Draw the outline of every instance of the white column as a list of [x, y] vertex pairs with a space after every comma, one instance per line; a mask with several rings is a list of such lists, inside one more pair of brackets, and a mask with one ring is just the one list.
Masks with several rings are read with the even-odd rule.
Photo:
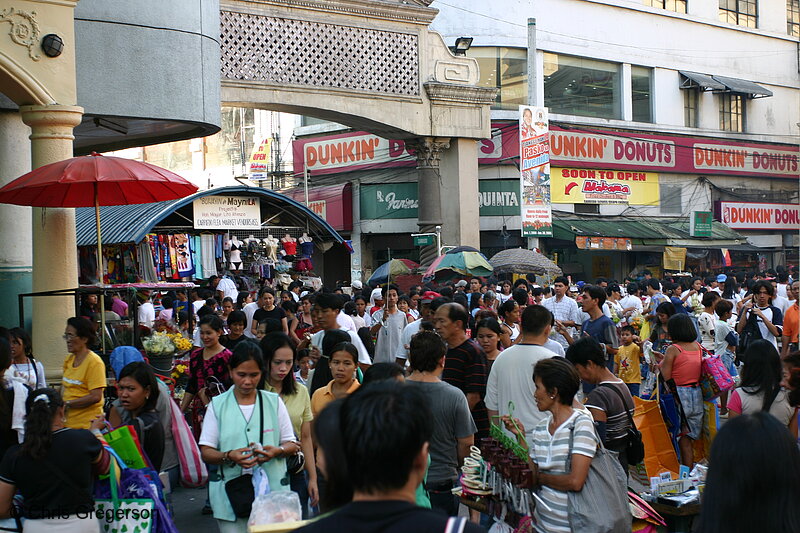
[[[21, 322], [18, 313], [18, 294], [31, 292], [32, 282], [31, 208], [0, 203], [0, 241], [7, 243], [0, 253], [0, 322], [7, 327], [17, 326]], [[29, 139], [30, 129], [22, 121], [17, 111], [0, 111], [0, 186], [3, 186], [31, 170], [30, 145]], [[26, 301], [27, 314], [30, 318], [30, 300]]]
[[[78, 273], [75, 216], [74, 209], [48, 208], [33, 208], [33, 292], [74, 288], [78, 286]], [[31, 160], [34, 168], [73, 157], [73, 128], [80, 123], [83, 112], [82, 107], [59, 105], [19, 107], [22, 119], [31, 129]], [[75, 314], [74, 301], [71, 297], [41, 297], [33, 299], [33, 351], [43, 363], [48, 377], [60, 376], [66, 346], [61, 338], [67, 319]]]
[[474, 139], [452, 138], [448, 149], [443, 152], [439, 169], [440, 173], [442, 214], [442, 239], [444, 245], [454, 246], [465, 245], [480, 249], [480, 238], [478, 186], [478, 164], [477, 143]]

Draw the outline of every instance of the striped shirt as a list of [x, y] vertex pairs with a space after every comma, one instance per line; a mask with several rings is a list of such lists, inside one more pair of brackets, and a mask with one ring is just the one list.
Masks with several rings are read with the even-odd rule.
[[[574, 422], [573, 453], [591, 457], [595, 455], [599, 440], [596, 435], [591, 417], [580, 411], [575, 411], [571, 417], [555, 430], [551, 436], [548, 427], [553, 418], [551, 413], [537, 425], [533, 432], [532, 440], [531, 457], [542, 472], [554, 475], [566, 474], [566, 463], [569, 450], [570, 428]], [[542, 533], [571, 533], [568, 517], [568, 495], [566, 491], [559, 491], [543, 485], [538, 495], [553, 511], [547, 511], [542, 505], [537, 505], [535, 511], [536, 531]]]
[[479, 393], [481, 400], [470, 410], [477, 428], [476, 441], [489, 435], [489, 425], [488, 414], [484, 399], [486, 393], [487, 373], [487, 364], [485, 355], [481, 347], [473, 339], [468, 339], [459, 346], [448, 349], [445, 359], [445, 366], [441, 378], [445, 382], [461, 390], [465, 395], [469, 393]]

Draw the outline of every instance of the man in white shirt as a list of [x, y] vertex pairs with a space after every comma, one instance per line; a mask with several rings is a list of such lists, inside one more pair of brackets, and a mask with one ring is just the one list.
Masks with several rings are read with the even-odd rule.
[[[245, 337], [256, 339], [256, 335], [252, 333], [253, 325], [253, 318], [255, 313], [260, 307], [259, 301], [255, 301], [247, 304], [242, 309], [245, 314], [247, 319], [247, 323], [244, 332]], [[259, 300], [261, 297], [259, 295]]]
[[775, 295], [772, 299], [771, 304], [779, 309], [784, 316], [787, 310], [790, 306], [790, 302], [787, 298], [780, 295], [778, 293], [779, 284], [774, 280], [771, 281], [774, 289]]
[[239, 292], [236, 285], [234, 281], [227, 277], [222, 277], [218, 282], [216, 288], [216, 292], [219, 298], [218, 299], [220, 304], [225, 297], [230, 297], [235, 303], [237, 300]]
[[374, 362], [397, 362], [404, 365], [405, 360], [397, 361], [395, 355], [402, 344], [402, 333], [408, 322], [405, 314], [397, 306], [399, 298], [398, 289], [394, 284], [382, 287], [382, 296], [385, 302], [384, 307], [372, 314], [373, 324], [371, 328], [371, 335], [377, 335]]
[[411, 339], [415, 334], [419, 332], [423, 321], [427, 321], [432, 322], [435, 313], [439, 306], [450, 301], [448, 298], [444, 298], [436, 292], [428, 291], [422, 295], [421, 302], [421, 320], [416, 320], [405, 326], [402, 335], [402, 341], [397, 348], [395, 355], [398, 363], [408, 360]]
[[[322, 329], [313, 335], [310, 340], [311, 350], [315, 350], [319, 353], [315, 356], [315, 361], [321, 355], [322, 343], [326, 331], [336, 329], [340, 329], [337, 320], [340, 311], [342, 306], [342, 301], [339, 295], [331, 293], [321, 293], [315, 299], [312, 314], [315, 324]], [[349, 335], [351, 339], [351, 343], [356, 347], [359, 355], [359, 365], [364, 372], [372, 363], [365, 346], [355, 331], [346, 331]], [[302, 342], [299, 347], [305, 347]]]
[[156, 317], [154, 306], [150, 300], [150, 290], [139, 291], [137, 295], [139, 302], [139, 306], [137, 312], [138, 322], [139, 324], [148, 328], [152, 328]]
[[[574, 336], [575, 332], [575, 327], [581, 319], [580, 311], [575, 300], [566, 296], [566, 292], [569, 286], [569, 281], [562, 276], [555, 279], [553, 286], [555, 296], [543, 300], [542, 305], [552, 313], [556, 320], [561, 322], [567, 329], [570, 335]], [[568, 346], [567, 340], [560, 335], [553, 333], [553, 337], [565, 350]]]
[[[497, 423], [497, 416], [509, 415], [520, 420], [526, 431], [526, 437], [531, 445], [530, 439], [534, 428], [546, 415], [537, 408], [534, 398], [536, 387], [533, 377], [533, 368], [538, 361], [557, 355], [543, 346], [550, 333], [554, 317], [549, 310], [542, 306], [527, 306], [523, 312], [521, 318], [521, 340], [499, 354], [492, 366], [488, 379], [485, 399], [490, 421]], [[509, 402], [513, 402], [514, 411], [509, 413]]]

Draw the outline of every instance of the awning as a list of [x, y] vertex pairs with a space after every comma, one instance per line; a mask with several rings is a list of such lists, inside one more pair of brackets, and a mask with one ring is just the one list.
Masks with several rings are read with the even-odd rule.
[[[167, 225], [172, 229], [179, 225], [182, 230], [193, 231], [193, 221], [191, 215], [191, 205], [195, 199], [207, 196], [221, 195], [230, 196], [255, 196], [260, 198], [262, 214], [270, 214], [267, 218], [262, 216], [262, 220], [280, 216], [280, 223], [271, 223], [276, 227], [307, 227], [310, 235], [321, 241], [335, 241], [341, 243], [345, 240], [323, 219], [302, 204], [286, 196], [271, 190], [258, 187], [234, 186], [206, 190], [178, 200], [146, 204], [113, 206], [100, 206], [100, 213], [103, 244], [138, 243], [161, 222]], [[97, 242], [94, 208], [77, 208], [76, 213], [77, 246], [95, 246]], [[188, 214], [177, 212], [182, 208], [188, 209]]]
[[674, 246], [691, 248], [730, 247], [747, 243], [746, 238], [719, 221], [712, 221], [712, 236], [707, 238], [690, 237], [688, 219], [653, 217], [623, 217], [605, 216], [601, 218], [589, 217], [579, 217], [572, 214], [560, 216], [554, 213], [553, 238], [575, 242], [575, 238], [582, 236], [611, 237], [631, 239], [633, 246]]
[[709, 75], [686, 71], [679, 71], [679, 75], [683, 76], [680, 87], [683, 89], [695, 88], [704, 91], [710, 90], [721, 91], [726, 90], [726, 86], [719, 82]]
[[746, 95], [750, 98], [769, 97], [773, 95], [771, 91], [753, 82], [735, 78], [731, 78], [720, 76], [713, 76], [714, 79], [725, 86], [724, 91], [734, 93]]

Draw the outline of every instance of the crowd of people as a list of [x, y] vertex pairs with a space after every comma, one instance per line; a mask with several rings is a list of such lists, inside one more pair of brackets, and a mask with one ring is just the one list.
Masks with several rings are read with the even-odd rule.
[[[481, 531], [492, 519], [473, 512], [470, 521], [458, 519], [460, 502], [455, 493], [462, 464], [495, 424], [526, 447], [542, 503], [535, 508], [535, 529], [544, 532], [569, 532], [568, 493], [582, 490], [599, 443], [613, 452], [626, 473], [634, 399], [662, 385], [673, 392], [680, 407], [679, 456], [684, 465], [693, 466], [693, 441], [700, 437], [704, 413], [699, 383], [702, 356], [719, 355], [732, 374], [740, 374], [741, 385], [720, 401], [721, 415], [729, 417], [712, 449], [707, 493], [718, 509], [703, 511], [702, 531], [743, 530], [728, 518], [743, 514], [732, 501], [747, 502], [748, 493], [734, 494], [719, 471], [747, 458], [722, 449], [756, 426], [768, 428], [763, 437], [749, 436], [761, 452], [781, 448], [775, 462], [793, 471], [789, 486], [758, 486], [781, 501], [798, 492], [800, 460], [797, 427], [800, 398], [800, 353], [798, 349], [798, 273], [781, 271], [657, 279], [645, 270], [638, 280], [597, 280], [592, 285], [557, 276], [549, 285], [476, 278], [401, 289], [391, 284], [373, 288], [360, 285], [313, 291], [297, 281], [281, 292], [267, 286], [254, 295], [239, 291], [231, 279], [213, 277], [205, 288], [162, 295], [139, 293], [139, 322], [156, 330], [171, 328], [192, 340], [186, 388], [179, 408], [190, 420], [209, 472], [207, 513], [213, 514], [222, 532], [245, 531], [249, 507], [237, 488], [258, 476], [274, 491], [296, 491], [305, 517], [323, 516], [302, 531]], [[144, 361], [129, 361], [114, 370], [118, 399], [106, 406], [106, 367], [95, 351], [96, 299], [87, 299], [80, 315], [67, 321], [64, 337], [69, 355], [65, 358], [61, 392], [46, 388], [41, 364], [32, 356], [30, 337], [17, 327], [0, 335], [0, 368], [4, 376], [0, 407], [0, 516], [9, 515], [15, 493], [22, 494], [24, 516], [34, 525], [56, 509], [76, 516], [90, 501], [57, 475], [45, 485], [37, 481], [37, 469], [62, 470], [89, 495], [94, 477], [108, 470], [108, 460], [96, 438], [103, 426], [133, 425], [154, 468], [168, 473], [171, 485], [178, 486], [178, 461], [171, 430], [171, 392]], [[800, 519], [788, 512], [777, 531], [800, 531]], [[106, 306], [120, 317], [128, 312], [119, 298]], [[17, 408], [27, 400], [27, 416]]]

